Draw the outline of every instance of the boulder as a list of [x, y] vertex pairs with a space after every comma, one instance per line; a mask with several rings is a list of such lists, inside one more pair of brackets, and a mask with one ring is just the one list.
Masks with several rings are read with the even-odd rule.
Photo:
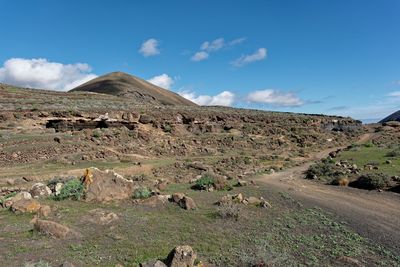
[[242, 203], [244, 199], [244, 198], [242, 193], [238, 193], [237, 195], [232, 196], [232, 200], [236, 201], [237, 202]]
[[12, 204], [11, 209], [14, 213], [34, 213], [38, 212], [41, 206], [40, 205], [36, 200], [32, 199], [23, 199], [18, 201], [17, 201]]
[[173, 192], [172, 197], [173, 202], [178, 203], [185, 197], [185, 194], [183, 193], [174, 193]]
[[64, 184], [59, 182], [60, 183], [56, 183], [54, 189], [56, 197], [58, 195], [59, 195]]
[[186, 246], [179, 246], [173, 249], [170, 253], [168, 257], [168, 266], [171, 267], [194, 267], [194, 263], [196, 259], [197, 256], [193, 249], [189, 246], [185, 245]]
[[41, 205], [40, 210], [39, 208], [38, 213], [39, 217], [43, 218], [47, 218], [50, 214], [51, 213], [51, 209], [50, 206], [46, 205]]
[[183, 208], [187, 210], [192, 210], [197, 208], [197, 207], [193, 199], [187, 196], [185, 196], [179, 201], [179, 205]]
[[131, 197], [133, 193], [133, 181], [126, 179], [120, 175], [110, 170], [102, 171], [96, 168], [89, 168], [85, 173], [83, 182], [85, 186], [85, 201], [90, 202], [106, 202], [116, 200], [121, 200], [126, 199]]
[[148, 124], [153, 122], [154, 120], [151, 116], [147, 115], [140, 115], [139, 122], [143, 124]]
[[30, 191], [30, 195], [31, 194], [33, 198], [47, 197], [51, 195], [52, 193], [51, 189], [49, 187], [42, 183], [36, 183], [31, 187]]
[[260, 205], [262, 201], [258, 198], [254, 197], [248, 197], [244, 199], [243, 202], [244, 204], [249, 205], [256, 205], [256, 206]]
[[70, 236], [74, 236], [75, 234], [71, 229], [65, 226], [58, 223], [52, 221], [35, 218], [32, 222], [33, 222], [35, 230], [46, 235], [52, 236], [58, 238], [63, 239]]
[[30, 193], [25, 191], [21, 191], [14, 196], [10, 198], [5, 201], [4, 205], [6, 208], [10, 208], [12, 205], [14, 203], [21, 200], [27, 200], [32, 199], [32, 197]]
[[258, 205], [260, 205], [260, 207], [267, 208], [272, 208], [272, 205], [267, 201], [263, 198], [261, 196], [260, 201], [262, 202]]

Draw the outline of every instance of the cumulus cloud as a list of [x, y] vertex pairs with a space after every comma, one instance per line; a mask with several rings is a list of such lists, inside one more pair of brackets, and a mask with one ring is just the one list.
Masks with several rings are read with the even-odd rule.
[[142, 43], [142, 44], [139, 50], [140, 53], [145, 57], [154, 56], [160, 54], [160, 51], [158, 47], [159, 43], [156, 39], [152, 38]]
[[174, 79], [169, 76], [166, 74], [162, 74], [157, 76], [156, 76], [148, 80], [147, 81], [155, 85], [166, 89], [170, 89], [174, 82]]
[[277, 107], [294, 107], [302, 105], [306, 103], [296, 95], [294, 93], [288, 92], [284, 92], [277, 90], [271, 89], [267, 89], [265, 90], [261, 90], [252, 92], [248, 94], [247, 99], [249, 102], [266, 104]]
[[229, 91], [224, 91], [218, 94], [213, 96], [207, 95], [197, 95], [197, 94], [193, 92], [189, 92], [185, 91], [187, 92], [180, 92], [179, 94], [189, 100], [199, 105], [216, 106], [232, 106], [234, 102], [235, 98], [235, 94]]
[[6, 60], [0, 70], [0, 80], [1, 82], [23, 87], [47, 89], [62, 91], [66, 91], [97, 77], [97, 75], [91, 73], [91, 67], [87, 64], [83, 63], [69, 64], [65, 64], [54, 62], [50, 62], [46, 59], [42, 58], [34, 59], [13, 58]]
[[245, 38], [239, 38], [226, 42], [224, 38], [218, 38], [212, 41], [206, 41], [202, 43], [200, 47], [200, 51], [196, 52], [191, 58], [192, 61], [201, 61], [207, 59], [209, 56], [209, 54], [217, 51], [229, 46], [234, 46], [239, 44], [245, 41], [247, 39]]
[[200, 52], [196, 52], [191, 58], [191, 60], [197, 62], [197, 61], [201, 61], [206, 59], [210, 56], [209, 55], [207, 52], [203, 51], [198, 51]]
[[265, 59], [267, 56], [267, 49], [265, 48], [260, 48], [252, 54], [248, 55], [243, 55], [231, 63], [234, 67], [241, 67], [248, 64]]

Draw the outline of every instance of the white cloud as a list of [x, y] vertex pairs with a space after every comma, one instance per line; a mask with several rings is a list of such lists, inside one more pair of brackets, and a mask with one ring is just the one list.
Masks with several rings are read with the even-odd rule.
[[204, 50], [208, 52], [218, 51], [219, 50], [225, 46], [225, 41], [223, 38], [219, 38], [209, 42], [207, 41], [202, 44], [200, 48], [202, 50]]
[[200, 51], [196, 52], [191, 58], [192, 61], [201, 61], [207, 59], [209, 56], [209, 54], [217, 51], [229, 46], [234, 46], [239, 44], [245, 41], [247, 39], [245, 38], [239, 38], [232, 40], [228, 42], [225, 41], [224, 38], [218, 38], [212, 41], [204, 41], [200, 47]]
[[300, 106], [304, 104], [305, 102], [298, 97], [298, 96], [293, 93], [289, 92], [284, 92], [272, 89], [267, 89], [265, 90], [261, 90], [252, 92], [248, 94], [247, 99], [249, 102], [256, 103], [268, 104], [277, 107], [291, 107]]
[[228, 44], [230, 46], [234, 46], [242, 43], [247, 39], [244, 37], [240, 38], [238, 38], [230, 41]]
[[50, 62], [46, 59], [42, 58], [36, 59], [12, 58], [4, 62], [3, 67], [0, 68], [0, 81], [6, 83], [18, 86], [25, 87], [56, 90], [61, 91], [67, 91], [98, 76], [92, 73], [91, 72], [91, 67], [87, 64], [82, 63], [70, 64], [65, 64], [54, 62]]
[[156, 76], [148, 80], [147, 81], [155, 85], [166, 89], [170, 89], [174, 82], [174, 79], [169, 76], [166, 74], [162, 74], [157, 76]]
[[386, 95], [389, 97], [391, 97], [400, 98], [400, 91], [394, 91], [388, 94]]
[[231, 63], [234, 67], [241, 67], [248, 64], [253, 62], [262, 60], [266, 58], [267, 56], [267, 49], [265, 48], [260, 48], [252, 54], [248, 55], [242, 55], [242, 56]]
[[191, 58], [191, 60], [196, 62], [204, 60], [208, 58], [209, 56], [209, 54], [208, 53], [203, 51], [198, 51], [200, 52], [196, 52]]
[[144, 57], [154, 56], [160, 54], [160, 51], [158, 47], [159, 43], [156, 39], [152, 38], [144, 42], [143, 42], [139, 51]]
[[224, 91], [214, 96], [206, 95], [197, 95], [197, 94], [193, 92], [189, 92], [185, 91], [187, 92], [180, 92], [179, 94], [184, 97], [199, 105], [203, 105], [228, 106], [232, 106], [234, 102], [235, 98], [235, 94], [229, 91]]

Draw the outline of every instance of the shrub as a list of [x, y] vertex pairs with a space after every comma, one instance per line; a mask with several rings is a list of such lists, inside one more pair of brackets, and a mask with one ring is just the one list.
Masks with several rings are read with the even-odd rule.
[[362, 145], [365, 147], [370, 148], [374, 146], [375, 145], [371, 142], [368, 142]]
[[239, 218], [241, 210], [238, 204], [237, 204], [230, 202], [224, 202], [220, 204], [217, 209], [217, 214], [220, 218], [227, 219], [233, 219], [237, 221]]
[[324, 160], [320, 162], [312, 165], [311, 165], [307, 171], [305, 172], [307, 180], [308, 179], [312, 179], [315, 177], [322, 180], [332, 180], [341, 176], [342, 174], [340, 167], [336, 166], [333, 161], [328, 160]]
[[196, 181], [194, 188], [200, 190], [206, 190], [213, 186], [214, 184], [215, 178], [210, 174], [204, 174], [201, 178]]
[[359, 188], [371, 190], [378, 189], [382, 189], [386, 188], [391, 185], [390, 184], [390, 177], [382, 173], [369, 173], [371, 174], [366, 174], [361, 176], [354, 185]]
[[400, 157], [400, 148], [396, 148], [398, 149], [395, 149], [391, 151], [390, 151], [385, 155], [388, 157]]
[[164, 124], [162, 127], [165, 133], [166, 132], [167, 133], [171, 133], [172, 131], [172, 126], [169, 124]]
[[101, 132], [97, 130], [93, 131], [92, 137], [93, 136], [95, 138], [100, 138], [101, 136]]
[[151, 195], [151, 191], [146, 187], [143, 187], [139, 188], [134, 191], [133, 198], [136, 199], [145, 199], [150, 197]]
[[76, 179], [72, 179], [72, 180], [67, 181], [63, 186], [60, 192], [61, 193], [53, 198], [56, 200], [62, 200], [67, 199], [80, 200], [82, 196], [84, 191], [84, 187], [80, 180]]
[[220, 177], [216, 177], [211, 174], [207, 173], [197, 180], [195, 184], [192, 188], [198, 190], [207, 190], [213, 187], [214, 189], [219, 190], [232, 190], [232, 186], [228, 184], [228, 183], [225, 178]]

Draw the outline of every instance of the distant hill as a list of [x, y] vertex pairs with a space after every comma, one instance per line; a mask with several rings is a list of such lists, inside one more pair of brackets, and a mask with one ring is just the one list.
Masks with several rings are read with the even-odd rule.
[[396, 121], [400, 122], [400, 110], [398, 111], [397, 111], [390, 115], [380, 121], [379, 122], [379, 123], [383, 123], [391, 121]]
[[169, 105], [192, 106], [197, 106], [196, 104], [175, 93], [157, 86], [137, 77], [121, 72], [114, 72], [96, 78], [85, 83], [71, 90], [70, 92], [78, 91], [82, 91], [106, 94], [129, 98], [139, 103], [145, 103]]

